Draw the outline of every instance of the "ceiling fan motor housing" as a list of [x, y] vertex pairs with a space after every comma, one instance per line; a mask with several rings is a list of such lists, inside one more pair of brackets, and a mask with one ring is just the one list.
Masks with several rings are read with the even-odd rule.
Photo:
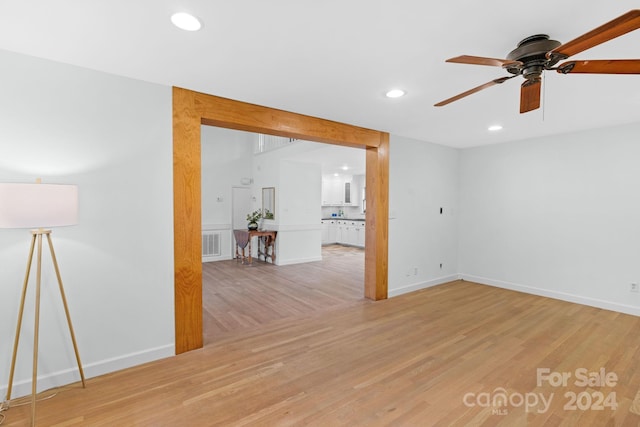
[[640, 59], [615, 59], [580, 61], [574, 60], [566, 61], [569, 57], [635, 30], [640, 30], [640, 9], [634, 9], [564, 44], [550, 38], [545, 34], [536, 34], [523, 39], [514, 50], [509, 53], [505, 59], [464, 55], [448, 59], [447, 62], [498, 67], [508, 70], [509, 76], [495, 79], [440, 102], [434, 105], [439, 107], [519, 76], [523, 76], [525, 80], [521, 85], [520, 94], [520, 113], [526, 113], [540, 108], [542, 81], [542, 73], [553, 70], [563, 74], [631, 74], [640, 75]]
[[526, 38], [521, 41], [516, 48], [507, 55], [507, 59], [515, 61], [519, 61], [524, 65], [520, 66], [507, 66], [506, 70], [510, 73], [517, 75], [522, 74], [525, 79], [530, 80], [539, 80], [543, 71], [549, 68], [553, 65], [547, 57], [547, 53], [562, 45], [558, 41], [549, 39], [549, 36], [544, 34], [537, 34]]

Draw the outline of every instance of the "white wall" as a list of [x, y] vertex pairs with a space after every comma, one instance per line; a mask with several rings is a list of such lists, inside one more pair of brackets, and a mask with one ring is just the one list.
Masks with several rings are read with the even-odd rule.
[[295, 161], [281, 160], [280, 165], [279, 185], [280, 195], [278, 198], [280, 209], [278, 209], [279, 223], [289, 225], [307, 225], [312, 224], [318, 226], [320, 225], [320, 211], [318, 201], [320, 197], [321, 181], [321, 174], [320, 165]]
[[293, 161], [281, 160], [280, 165], [280, 172], [279, 187], [275, 192], [281, 191], [278, 200], [280, 207], [277, 211], [280, 218], [276, 217], [278, 224], [278, 265], [293, 264], [321, 260], [321, 223], [319, 203], [321, 196], [321, 165]]
[[[391, 135], [390, 145], [389, 256], [389, 295], [392, 296], [457, 279], [457, 232], [458, 176], [459, 172], [458, 159], [458, 150], [434, 144]], [[442, 206], [443, 213], [439, 214]]]
[[232, 186], [243, 186], [241, 179], [252, 177], [253, 145], [256, 135], [251, 133], [203, 125], [201, 129], [202, 187], [202, 224], [232, 224]]
[[638, 164], [640, 157], [640, 123], [579, 133], [463, 150], [461, 154], [460, 175], [460, 271], [465, 278], [489, 284], [640, 315], [640, 293], [629, 293], [629, 283], [640, 283], [640, 168]]
[[[321, 260], [320, 193], [321, 170], [319, 165], [292, 160], [304, 153], [319, 149], [317, 143], [301, 142], [256, 155], [253, 151], [256, 134], [212, 127], [202, 126], [202, 217], [204, 229], [228, 232], [231, 240], [231, 190], [233, 185], [240, 186], [242, 178], [252, 178], [253, 182], [250, 186], [254, 201], [251, 210], [262, 209], [262, 187], [275, 187], [275, 221], [264, 221], [263, 227], [279, 231], [276, 246], [276, 264], [281, 265]], [[231, 257], [231, 251], [224, 253], [220, 259], [227, 259]], [[257, 252], [257, 246], [253, 245], [254, 256]]]
[[[170, 88], [6, 52], [0, 50], [0, 182], [32, 182], [39, 176], [44, 182], [79, 184], [80, 223], [76, 226], [55, 229], [52, 234], [85, 372], [89, 377], [174, 354], [173, 279], [172, 168], [171, 92]], [[40, 390], [79, 379], [49, 254], [45, 253], [43, 261], [43, 297], [41, 319], [39, 380]], [[30, 231], [0, 229], [0, 393], [5, 396], [11, 352], [30, 239]], [[28, 297], [14, 385], [13, 397], [30, 393], [34, 284], [33, 280]]]
[[214, 261], [232, 259], [235, 253], [232, 232], [232, 188], [236, 186], [241, 187], [250, 185], [241, 184], [243, 179], [250, 179], [252, 176], [253, 148], [256, 135], [252, 133], [202, 125], [201, 130], [201, 159], [202, 173], [201, 177], [202, 229], [220, 234], [221, 252], [219, 256], [203, 257], [203, 261]]
[[[275, 221], [266, 221], [263, 227], [278, 230], [276, 245], [276, 265], [284, 265], [308, 262], [321, 260], [321, 212], [320, 208], [321, 190], [321, 165], [287, 159], [292, 156], [316, 148], [314, 143], [302, 142], [254, 156], [254, 174], [256, 188], [269, 187], [275, 187]], [[256, 199], [261, 200], [261, 195]]]
[[290, 147], [284, 147], [275, 150], [257, 154], [252, 158], [252, 176], [254, 180], [253, 188], [253, 192], [255, 200], [253, 210], [262, 209], [262, 187], [275, 187], [275, 224], [278, 224], [282, 218], [281, 216], [282, 206], [280, 202], [282, 195], [280, 187], [280, 175], [281, 153], [289, 151]]

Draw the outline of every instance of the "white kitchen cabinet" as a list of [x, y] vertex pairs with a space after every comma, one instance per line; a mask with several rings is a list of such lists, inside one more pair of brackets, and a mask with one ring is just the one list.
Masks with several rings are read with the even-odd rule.
[[356, 239], [356, 246], [361, 247], [365, 247], [365, 225], [363, 221], [361, 224], [357, 226], [356, 231], [357, 238]]
[[322, 220], [322, 244], [340, 244], [365, 248], [365, 225], [364, 221], [352, 220], [346, 220]]
[[329, 244], [333, 244], [337, 242], [336, 237], [337, 231], [336, 233], [337, 227], [335, 220], [322, 220], [322, 244], [324, 245]]
[[351, 205], [356, 206], [363, 207], [363, 190], [366, 184], [365, 179], [365, 175], [354, 175], [352, 180], [351, 187]]
[[322, 206], [358, 206], [358, 192], [352, 180], [352, 176], [324, 176], [322, 180]]
[[356, 232], [356, 227], [354, 222], [349, 221], [346, 226], [346, 235], [345, 242], [347, 245], [356, 246], [357, 239]]
[[328, 229], [328, 243], [336, 243], [337, 241], [337, 226], [335, 223], [336, 221], [331, 220]]
[[351, 245], [359, 247], [365, 247], [365, 221], [354, 221], [353, 225], [352, 240]]
[[351, 195], [352, 183], [349, 181], [345, 181], [344, 184], [344, 189], [343, 191], [344, 195], [343, 200], [345, 205], [351, 205], [353, 201], [352, 194]]
[[346, 227], [346, 236], [345, 243], [352, 246], [364, 247], [364, 221], [348, 221]]
[[344, 221], [337, 221], [336, 224], [336, 242], [340, 244], [345, 244], [346, 242], [346, 234], [345, 225]]
[[321, 221], [321, 245], [325, 245], [329, 243], [328, 235], [328, 231], [329, 225], [327, 221]]
[[343, 244], [359, 247], [364, 247], [364, 221], [346, 220], [348, 221], [344, 221], [343, 228]]
[[343, 181], [334, 177], [328, 177], [322, 179], [322, 206], [339, 206], [344, 204], [344, 198]]

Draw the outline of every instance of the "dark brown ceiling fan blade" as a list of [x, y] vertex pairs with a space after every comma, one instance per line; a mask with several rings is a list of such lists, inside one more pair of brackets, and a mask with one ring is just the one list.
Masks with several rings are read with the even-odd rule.
[[541, 88], [541, 80], [537, 79], [538, 80], [528, 80], [524, 82], [521, 87], [520, 113], [524, 113], [540, 108]]
[[640, 74], [640, 59], [635, 59], [633, 60], [579, 60], [566, 62], [559, 65], [557, 71], [564, 74], [573, 73], [611, 74]]
[[523, 64], [519, 61], [516, 61], [504, 59], [500, 59], [483, 57], [464, 55], [452, 58], [446, 60], [446, 62], [455, 63], [469, 64], [474, 65], [481, 65], [502, 67], [509, 66], [520, 66]]
[[551, 60], [559, 60], [567, 58], [588, 49], [632, 31], [636, 29], [640, 28], [640, 9], [632, 10], [609, 22], [604, 24], [585, 34], [577, 38], [558, 47], [546, 55]]
[[495, 85], [500, 84], [514, 77], [515, 76], [504, 77], [493, 80], [484, 84], [471, 89], [452, 97], [433, 105], [437, 107], [446, 105], [477, 92]]

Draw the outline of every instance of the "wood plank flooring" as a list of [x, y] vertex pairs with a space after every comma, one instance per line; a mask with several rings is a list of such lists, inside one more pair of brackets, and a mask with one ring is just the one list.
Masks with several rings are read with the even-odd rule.
[[273, 322], [325, 315], [332, 310], [371, 302], [364, 298], [364, 250], [359, 248], [336, 245], [323, 246], [322, 261], [286, 266], [278, 266], [255, 259], [250, 267], [234, 260], [207, 263], [203, 263], [203, 295], [204, 341], [205, 345], [229, 334], [266, 325]]
[[[461, 281], [457, 281], [382, 301], [333, 309], [330, 315], [278, 321], [226, 335], [203, 349], [89, 380], [86, 390], [75, 384], [63, 388], [56, 397], [38, 403], [38, 426], [637, 426], [640, 422], [634, 399], [640, 388], [640, 318], [633, 316]], [[576, 385], [581, 367], [590, 372], [604, 371], [618, 376], [615, 385]], [[7, 413], [6, 426], [25, 425], [29, 419], [29, 407], [12, 407]], [[570, 373], [566, 386], [545, 380], [538, 384], [537, 368], [548, 368], [550, 373]], [[616, 410], [597, 406], [599, 393], [606, 397], [615, 392]], [[581, 397], [573, 411], [569, 392]], [[506, 404], [499, 407], [501, 392], [507, 396]], [[540, 396], [551, 403], [543, 407]], [[533, 394], [540, 400], [533, 405]]]

